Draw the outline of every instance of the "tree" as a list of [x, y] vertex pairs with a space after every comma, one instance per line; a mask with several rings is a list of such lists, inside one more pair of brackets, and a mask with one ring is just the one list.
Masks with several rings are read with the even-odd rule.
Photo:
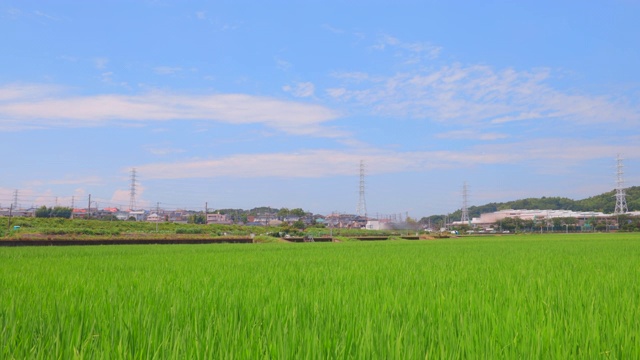
[[52, 209], [51, 210], [51, 217], [61, 218], [65, 218], [69, 219], [71, 217], [72, 213], [72, 209], [68, 207], [61, 207], [57, 206]]
[[290, 214], [290, 210], [287, 208], [282, 208], [278, 211], [277, 216], [280, 219], [282, 219], [286, 217]]
[[517, 230], [517, 226], [518, 224], [516, 220], [520, 220], [518, 219], [513, 218], [509, 217], [505, 217], [507, 218], [502, 219], [500, 223], [501, 229], [503, 230], [507, 230], [511, 232], [515, 232]]
[[204, 214], [193, 214], [188, 217], [188, 221], [187, 222], [191, 224], [206, 224], [206, 218]]
[[72, 213], [72, 209], [67, 207], [59, 207], [47, 208], [46, 206], [42, 206], [36, 210], [35, 215], [36, 217], [41, 218], [53, 217], [56, 218], [70, 218]]
[[300, 229], [300, 230], [305, 229], [305, 225], [303, 221], [301, 220], [297, 220], [291, 225], [293, 228]]
[[121, 221], [113, 214], [108, 214], [100, 218], [100, 220], [105, 221]]
[[50, 209], [43, 205], [44, 206], [42, 206], [36, 210], [35, 215], [35, 217], [40, 218], [45, 218], [50, 217]]
[[299, 217], [303, 217], [307, 214], [306, 213], [303, 209], [299, 208], [296, 208], [289, 211], [290, 215], [291, 215]]
[[405, 222], [407, 229], [414, 230], [419, 230], [420, 228], [421, 227], [419, 222], [414, 219], [410, 217], [407, 217], [405, 221]]

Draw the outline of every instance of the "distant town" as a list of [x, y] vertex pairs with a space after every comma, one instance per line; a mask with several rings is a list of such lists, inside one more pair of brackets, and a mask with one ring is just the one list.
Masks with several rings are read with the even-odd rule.
[[202, 211], [184, 210], [165, 210], [158, 207], [154, 209], [122, 210], [114, 207], [98, 208], [41, 207], [37, 208], [20, 209], [6, 208], [0, 209], [0, 216], [25, 217], [54, 217], [76, 219], [92, 219], [106, 221], [131, 221], [155, 223], [166, 222], [188, 224], [216, 224], [227, 225], [236, 224], [248, 226], [281, 226], [286, 225], [302, 229], [313, 226], [318, 227], [345, 228], [376, 230], [407, 229], [430, 231], [454, 231], [472, 233], [489, 233], [521, 231], [539, 231], [543, 232], [560, 231], [609, 231], [618, 230], [621, 214], [625, 220], [634, 219], [633, 223], [640, 219], [640, 211], [633, 211], [622, 214], [587, 211], [527, 209], [510, 209], [488, 212], [464, 221], [450, 218], [432, 217], [416, 220], [400, 214], [391, 216], [379, 217], [363, 216], [355, 214], [335, 213], [325, 215], [315, 214], [299, 209], [281, 209], [262, 207], [249, 210], [233, 209], [226, 209]]

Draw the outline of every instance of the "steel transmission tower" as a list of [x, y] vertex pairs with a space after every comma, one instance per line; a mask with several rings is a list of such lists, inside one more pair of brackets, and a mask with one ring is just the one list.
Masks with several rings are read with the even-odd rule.
[[468, 211], [468, 193], [467, 182], [465, 181], [463, 185], [463, 193], [462, 191], [463, 199], [463, 204], [462, 209], [461, 222], [466, 223], [464, 222], [468, 223], [470, 221]]
[[360, 162], [360, 171], [359, 194], [359, 199], [357, 209], [356, 211], [357, 215], [367, 218], [367, 213], [365, 195], [365, 169], [364, 162], [362, 159]]
[[19, 191], [17, 189], [14, 191], [13, 200], [13, 208], [16, 209], [18, 208], [18, 195]]
[[134, 211], [136, 206], [136, 198], [135, 200], [136, 192], [136, 169], [132, 167], [131, 174], [130, 197], [129, 208], [130, 211]]
[[615, 207], [614, 214], [623, 214], [628, 211], [625, 192], [624, 186], [623, 169], [623, 160], [619, 153], [616, 160], [617, 162], [617, 170], [616, 193], [616, 203]]

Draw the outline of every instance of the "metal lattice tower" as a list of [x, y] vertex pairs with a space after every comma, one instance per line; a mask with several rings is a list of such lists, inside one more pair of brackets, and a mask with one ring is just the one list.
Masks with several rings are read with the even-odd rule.
[[623, 160], [619, 153], [616, 160], [617, 164], [616, 196], [616, 203], [615, 207], [614, 214], [623, 214], [628, 211], [624, 186], [623, 169]]
[[134, 211], [136, 206], [136, 169], [132, 167], [131, 174], [130, 197], [129, 208], [130, 211]]
[[13, 201], [13, 208], [16, 209], [18, 208], [18, 189], [14, 190]]
[[470, 219], [469, 220], [468, 207], [468, 193], [467, 182], [465, 181], [463, 185], [463, 193], [462, 191], [463, 199], [463, 204], [462, 209], [461, 222], [465, 223], [466, 222], [468, 223]]
[[367, 213], [365, 195], [365, 169], [364, 162], [362, 159], [360, 162], [360, 171], [359, 194], [359, 199], [357, 209], [356, 211], [357, 215], [367, 218]]

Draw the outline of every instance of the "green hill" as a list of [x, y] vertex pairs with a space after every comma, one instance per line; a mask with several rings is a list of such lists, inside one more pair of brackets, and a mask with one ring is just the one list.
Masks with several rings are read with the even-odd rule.
[[[595, 211], [607, 213], [613, 213], [616, 201], [615, 196], [615, 189], [605, 193], [580, 200], [575, 200], [563, 197], [552, 197], [530, 198], [498, 203], [490, 203], [479, 206], [470, 206], [468, 210], [470, 217], [478, 217], [483, 213], [488, 213], [508, 209], [519, 209], [532, 210], [536, 209], [545, 210]], [[626, 198], [629, 211], [640, 210], [640, 186], [635, 186], [626, 189]], [[446, 217], [446, 215], [435, 215], [421, 219], [422, 223], [430, 222], [436, 223]], [[461, 218], [461, 209], [449, 214], [450, 219], [457, 220]]]

